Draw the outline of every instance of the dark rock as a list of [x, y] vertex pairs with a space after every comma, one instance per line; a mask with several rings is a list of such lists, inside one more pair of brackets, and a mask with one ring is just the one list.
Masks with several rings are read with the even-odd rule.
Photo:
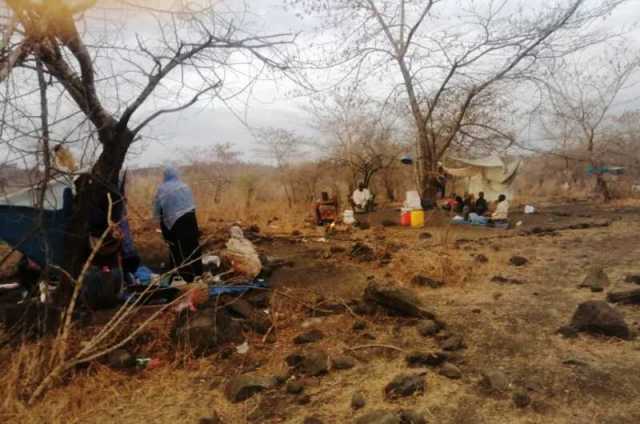
[[324, 424], [322, 420], [316, 417], [312, 416], [310, 417], [306, 417], [303, 422], [303, 424]]
[[640, 275], [627, 275], [625, 278], [625, 282], [629, 283], [636, 284], [640, 285]]
[[392, 220], [388, 219], [384, 219], [381, 224], [384, 227], [390, 227], [397, 226], [398, 224], [398, 223]]
[[355, 304], [352, 308], [354, 312], [358, 315], [373, 315], [377, 312], [378, 308], [376, 304], [364, 301], [363, 302], [359, 302]]
[[242, 330], [239, 324], [233, 320], [221, 309], [216, 312], [214, 308], [207, 308], [193, 312], [186, 310], [179, 314], [175, 321], [171, 332], [171, 336], [173, 343], [183, 348], [190, 350], [194, 355], [199, 356], [206, 355], [217, 350], [225, 344], [230, 343], [238, 344], [243, 342]]
[[402, 424], [426, 424], [427, 422], [423, 415], [411, 410], [401, 410], [396, 413], [400, 418]]
[[631, 332], [621, 313], [604, 301], [588, 301], [579, 305], [571, 320], [570, 326], [574, 328], [578, 331], [604, 335], [624, 339], [630, 339]]
[[482, 373], [482, 376], [479, 385], [482, 391], [486, 393], [492, 393], [503, 392], [509, 388], [509, 382], [507, 378], [502, 372], [498, 371], [487, 371]]
[[411, 279], [411, 284], [422, 287], [428, 287], [436, 289], [441, 287], [445, 284], [441, 281], [439, 281], [423, 275], [416, 275]]
[[217, 415], [217, 414], [212, 415], [214, 416], [200, 418], [198, 421], [198, 424], [223, 424], [223, 422]]
[[501, 284], [510, 284], [519, 285], [524, 284], [524, 282], [520, 280], [512, 278], [509, 278], [501, 276], [496, 276], [492, 277], [491, 282]]
[[447, 361], [449, 355], [445, 352], [428, 352], [414, 351], [406, 355], [405, 360], [408, 366], [413, 367], [420, 367], [425, 366], [434, 367], [442, 364]]
[[444, 363], [440, 368], [439, 370], [439, 374], [446, 377], [450, 379], [460, 379], [462, 376], [460, 369], [456, 366], [452, 364], [448, 363]]
[[288, 356], [286, 359], [287, 364], [300, 373], [309, 376], [319, 376], [325, 374], [329, 371], [329, 358], [325, 351], [317, 350], [310, 350], [305, 352], [298, 352]]
[[425, 390], [425, 378], [423, 374], [400, 374], [395, 377], [384, 389], [385, 396], [389, 399], [398, 399], [396, 398], [411, 396], [415, 394], [422, 394]]
[[381, 266], [385, 266], [389, 264], [390, 264], [393, 258], [391, 254], [392, 253], [386, 252], [380, 257], [379, 262], [379, 263]]
[[583, 281], [578, 287], [585, 288], [590, 288], [592, 292], [602, 292], [604, 288], [609, 286], [609, 280], [608, 276], [602, 267], [593, 267], [586, 276]]
[[236, 298], [224, 307], [232, 314], [248, 321], [250, 327], [255, 331], [261, 334], [266, 334], [269, 330], [271, 326], [271, 322], [269, 316], [263, 311], [255, 308], [247, 301], [241, 298]]
[[357, 410], [363, 408], [366, 404], [366, 400], [364, 396], [361, 392], [355, 392], [352, 396], [351, 403], [351, 407], [355, 410]]
[[132, 368], [136, 366], [136, 360], [134, 356], [125, 349], [116, 349], [108, 355], [107, 360], [108, 365], [112, 368], [121, 370], [126, 369]]
[[351, 358], [347, 356], [339, 356], [332, 359], [332, 367], [337, 370], [345, 370], [353, 368], [355, 365], [355, 361]]
[[485, 263], [489, 262], [489, 261], [488, 257], [483, 254], [479, 254], [475, 256], [474, 261], [478, 263]]
[[369, 246], [363, 243], [357, 242], [352, 247], [351, 253], [351, 257], [361, 262], [370, 262], [375, 260], [375, 253], [373, 249]]
[[440, 324], [432, 320], [421, 320], [416, 327], [418, 332], [421, 336], [426, 337], [432, 336], [438, 333], [442, 328]]
[[403, 424], [401, 418], [398, 414], [388, 411], [381, 410], [377, 410], [368, 413], [356, 419], [355, 424]]
[[380, 284], [375, 281], [371, 281], [365, 290], [363, 297], [365, 301], [376, 304], [386, 309], [387, 311], [397, 315], [419, 318], [427, 318], [432, 319], [436, 316], [431, 312], [423, 308], [421, 303], [414, 293], [410, 290], [389, 284]]
[[274, 375], [273, 379], [276, 385], [280, 386], [287, 382], [291, 376], [292, 375], [288, 372], [284, 371], [285, 372], [280, 372]]
[[289, 381], [291, 382], [287, 383], [286, 388], [287, 393], [296, 395], [302, 393], [304, 390], [304, 385], [298, 381]]
[[251, 397], [257, 393], [275, 386], [275, 382], [273, 378], [269, 378], [257, 376], [256, 375], [244, 374], [233, 378], [228, 382], [225, 388], [225, 394], [228, 400], [235, 403], [243, 401]]
[[576, 338], [578, 334], [578, 330], [576, 328], [569, 326], [564, 326], [559, 329], [558, 329], [557, 333], [566, 338]]
[[320, 340], [324, 338], [324, 334], [320, 330], [314, 329], [299, 335], [294, 338], [293, 342], [298, 345], [312, 343]]
[[352, 329], [355, 331], [361, 331], [366, 329], [367, 328], [367, 324], [366, 322], [362, 320], [358, 320], [353, 324]]
[[292, 236], [294, 237], [298, 237], [302, 235], [302, 233], [298, 230], [293, 230], [291, 233]]
[[528, 393], [525, 389], [519, 388], [520, 389], [516, 389], [512, 395], [512, 399], [514, 404], [519, 408], [524, 408], [528, 406], [531, 402], [531, 400]]
[[420, 240], [427, 240], [432, 238], [433, 237], [432, 234], [431, 234], [427, 232], [424, 232], [420, 234], [419, 237]]
[[518, 267], [526, 265], [528, 263], [528, 259], [525, 258], [521, 256], [512, 256], [510, 260], [510, 264]]
[[311, 399], [309, 395], [304, 394], [302, 395], [297, 397], [296, 399], [296, 403], [299, 405], [306, 405], [310, 403]]
[[609, 292], [607, 295], [607, 301], [612, 303], [629, 304], [640, 304], [640, 289], [633, 290], [617, 292]]
[[446, 351], [456, 351], [464, 348], [465, 346], [462, 336], [458, 335], [452, 335], [448, 338], [443, 340], [440, 344], [441, 348]]

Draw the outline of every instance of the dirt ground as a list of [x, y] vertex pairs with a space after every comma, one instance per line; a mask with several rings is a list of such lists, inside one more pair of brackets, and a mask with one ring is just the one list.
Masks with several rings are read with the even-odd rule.
[[[71, 383], [50, 391], [42, 402], [29, 409], [10, 408], [3, 422], [154, 423], [194, 422], [217, 413], [225, 423], [244, 423], [266, 408], [270, 413], [252, 422], [302, 423], [306, 417], [314, 415], [326, 423], [347, 423], [372, 410], [409, 408], [423, 413], [430, 423], [459, 424], [502, 423], [631, 424], [640, 422], [640, 340], [625, 341], [580, 334], [576, 339], [565, 339], [555, 332], [568, 323], [579, 302], [604, 299], [608, 290], [639, 288], [623, 281], [627, 274], [640, 274], [640, 204], [600, 205], [576, 203], [568, 205], [540, 205], [536, 215], [514, 215], [513, 222], [523, 221], [511, 231], [448, 225], [445, 218], [430, 216], [423, 230], [381, 225], [392, 213], [371, 216], [369, 230], [340, 231], [326, 237], [321, 229], [301, 228], [297, 235], [281, 234], [276, 228], [263, 228], [261, 233], [272, 236], [256, 244], [261, 253], [291, 262], [291, 266], [278, 269], [272, 276], [271, 314], [276, 320], [275, 341], [248, 334], [250, 350], [246, 355], [216, 356], [169, 364], [129, 376], [98, 364], [78, 373]], [[360, 297], [371, 278], [411, 288], [428, 308], [435, 311], [451, 332], [462, 335], [466, 346], [459, 367], [463, 378], [452, 381], [428, 369], [425, 394], [396, 401], [384, 400], [383, 389], [396, 374], [410, 372], [400, 351], [378, 348], [357, 350], [355, 368], [343, 371], [332, 370], [327, 376], [304, 379], [308, 403], [301, 405], [289, 394], [266, 392], [233, 405], [224, 398], [223, 388], [230, 376], [249, 371], [271, 376], [286, 369], [284, 358], [296, 349], [291, 338], [311, 328], [319, 328], [326, 336], [315, 344], [333, 356], [367, 344], [390, 345], [405, 351], [437, 351], [436, 340], [418, 335], [415, 320], [394, 318], [382, 315], [358, 317], [351, 311], [320, 317], [307, 307], [320, 301], [339, 305]], [[612, 284], [599, 294], [577, 287], [592, 266], [604, 267]], [[482, 373], [498, 370], [508, 378], [510, 389], [500, 394], [486, 395], [478, 386]], [[359, 262], [349, 254], [357, 241], [371, 246], [376, 254], [372, 261]], [[640, 328], [640, 306], [617, 306], [636, 333]], [[441, 288], [417, 287], [409, 282], [417, 273], [445, 282]], [[510, 394], [515, 388], [524, 388], [532, 399], [528, 407], [516, 408]], [[353, 392], [362, 391], [368, 404], [356, 413], [349, 407]], [[157, 261], [162, 244], [155, 235], [145, 238], [144, 249], [151, 249]], [[513, 255], [525, 257], [529, 263], [518, 268], [509, 263]], [[364, 332], [351, 329], [357, 318], [367, 322]], [[494, 276], [517, 280], [518, 284], [492, 282]], [[219, 233], [218, 227], [205, 226], [205, 234]], [[488, 259], [484, 263], [476, 259], [480, 254]]]

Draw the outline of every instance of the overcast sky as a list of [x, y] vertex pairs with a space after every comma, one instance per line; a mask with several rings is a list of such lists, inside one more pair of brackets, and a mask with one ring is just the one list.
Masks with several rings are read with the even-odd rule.
[[[129, 160], [129, 166], [147, 166], [182, 159], [182, 151], [219, 142], [231, 142], [237, 151], [242, 152], [244, 160], [256, 160], [255, 141], [247, 127], [280, 127], [296, 131], [305, 135], [316, 135], [310, 124], [310, 117], [302, 109], [310, 103], [308, 99], [301, 97], [299, 87], [286, 79], [258, 81], [252, 88], [251, 96], [242, 96], [240, 101], [231, 104], [231, 109], [219, 101], [205, 101], [177, 114], [165, 115], [155, 121], [152, 126], [143, 131], [141, 148]], [[219, 0], [219, 10], [230, 15], [234, 12], [244, 11], [245, 24], [254, 33], [268, 34], [284, 32], [300, 33], [301, 46], [307, 46], [309, 42], [321, 40], [322, 36], [312, 32], [319, 22], [306, 16], [297, 16], [294, 10], [286, 10], [283, 0]], [[109, 24], [103, 27], [107, 36], [119, 38], [122, 44], [131, 44], [137, 35], [150, 40], [159, 37], [157, 23], [147, 14], [132, 14], [112, 7], [108, 0], [90, 14], [90, 26], [94, 30], [103, 20]], [[632, 0], [618, 9], [602, 24], [615, 29], [632, 24], [640, 18], [640, 0]], [[636, 86], [621, 94], [620, 107], [633, 108], [639, 105], [640, 89]], [[164, 7], [168, 4], [180, 3], [172, 0], [131, 0], [150, 7]], [[336, 77], [331, 70], [316, 71], [313, 77], [316, 83]], [[148, 101], [141, 113], [152, 111], [159, 106], [155, 101]], [[527, 5], [549, 5], [549, 0], [528, 0]], [[239, 84], [241, 79], [237, 75], [229, 78], [230, 85]], [[635, 31], [630, 41], [638, 46], [640, 38]], [[384, 84], [376, 88], [382, 93], [389, 90]], [[447, 2], [454, 8], [460, 3], [456, 0]], [[132, 94], [138, 91], [128, 89]]]

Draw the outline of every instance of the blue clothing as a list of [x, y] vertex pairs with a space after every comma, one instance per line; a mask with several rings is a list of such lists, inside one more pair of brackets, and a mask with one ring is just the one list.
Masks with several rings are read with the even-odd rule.
[[177, 170], [173, 167], [167, 166], [164, 172], [164, 181], [157, 190], [154, 202], [154, 215], [157, 220], [161, 218], [164, 225], [169, 230], [173, 227], [177, 220], [186, 214], [195, 210], [195, 206], [192, 193], [189, 187], [183, 182], [179, 178]]

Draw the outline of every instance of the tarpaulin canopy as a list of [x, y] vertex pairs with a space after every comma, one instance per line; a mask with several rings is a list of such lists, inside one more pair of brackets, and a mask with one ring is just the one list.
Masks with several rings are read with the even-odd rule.
[[483, 191], [487, 200], [496, 200], [500, 194], [504, 194], [508, 197], [512, 196], [511, 186], [521, 164], [520, 160], [507, 161], [494, 154], [483, 158], [471, 159], [455, 157], [449, 157], [445, 159], [443, 166], [446, 173], [455, 177], [457, 181], [454, 182], [454, 191], [464, 192], [476, 194]]

